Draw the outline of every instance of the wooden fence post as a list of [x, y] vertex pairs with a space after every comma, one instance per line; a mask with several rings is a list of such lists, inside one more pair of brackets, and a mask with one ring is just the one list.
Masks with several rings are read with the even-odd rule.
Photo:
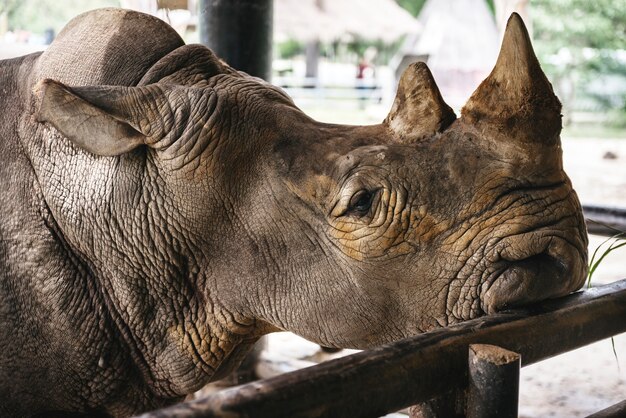
[[441, 396], [413, 406], [409, 408], [409, 414], [410, 418], [465, 418], [466, 400], [466, 392], [463, 390], [452, 390]]
[[471, 344], [469, 348], [469, 378], [467, 408], [467, 418], [516, 418], [518, 412], [519, 390], [519, 381], [521, 362], [521, 355], [494, 345], [478, 344]]

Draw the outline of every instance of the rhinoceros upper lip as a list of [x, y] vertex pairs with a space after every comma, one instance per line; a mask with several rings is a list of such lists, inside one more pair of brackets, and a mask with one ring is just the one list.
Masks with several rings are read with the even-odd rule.
[[505, 268], [500, 269], [499, 273], [481, 295], [482, 309], [488, 314], [536, 300], [544, 299], [541, 290], [544, 286], [532, 282], [539, 282], [558, 281], [562, 280], [563, 272], [562, 264], [546, 254], [539, 254], [519, 261], [509, 262]]
[[[504, 244], [499, 252], [499, 267], [494, 271], [483, 285], [480, 293], [481, 305], [482, 310], [489, 314], [508, 308], [563, 295], [575, 290], [581, 286], [584, 279], [584, 269], [577, 249], [571, 244], [559, 237], [546, 235], [536, 235], [532, 237], [532, 245], [523, 245], [518, 243], [525, 241], [518, 239]], [[518, 242], [517, 246], [512, 242]]]

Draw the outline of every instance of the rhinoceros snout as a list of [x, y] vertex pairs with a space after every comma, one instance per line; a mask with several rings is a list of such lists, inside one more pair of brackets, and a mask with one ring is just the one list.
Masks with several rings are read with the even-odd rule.
[[503, 266], [498, 275], [486, 286], [481, 294], [481, 306], [484, 312], [491, 314], [509, 308], [523, 305], [551, 298], [561, 297], [579, 289], [584, 283], [587, 271], [586, 262], [586, 253], [576, 245], [562, 238], [554, 236], [544, 236], [532, 240], [532, 244], [521, 248], [519, 243], [527, 241], [527, 236], [517, 240], [517, 244], [507, 244], [501, 252]]

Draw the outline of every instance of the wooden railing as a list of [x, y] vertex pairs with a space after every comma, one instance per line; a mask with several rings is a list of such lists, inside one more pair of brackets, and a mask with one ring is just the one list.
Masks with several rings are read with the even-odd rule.
[[[143, 418], [182, 417], [272, 417], [378, 417], [414, 405], [414, 416], [431, 417], [514, 417], [517, 413], [517, 394], [520, 362], [523, 367], [626, 331], [626, 280], [590, 289], [555, 300], [550, 300], [528, 307], [495, 314], [419, 335], [390, 344], [271, 378], [227, 389], [204, 398], [145, 414]], [[626, 211], [584, 207], [588, 225], [603, 225], [597, 231], [604, 235], [614, 235], [617, 230], [626, 230]], [[592, 417], [611, 417], [626, 416], [626, 401], [598, 413]]]
[[583, 209], [587, 225], [588, 231], [591, 234], [606, 236], [613, 236], [621, 232], [626, 233], [626, 208], [607, 207], [592, 205], [583, 205]]
[[379, 103], [383, 98], [382, 87], [374, 81], [360, 80], [356, 79], [351, 83], [343, 84], [339, 83], [331, 84], [319, 84], [318, 80], [310, 78], [297, 79], [286, 77], [274, 77], [272, 83], [284, 89], [290, 97], [294, 98], [297, 102], [305, 100], [344, 101], [360, 104], [364, 101]]

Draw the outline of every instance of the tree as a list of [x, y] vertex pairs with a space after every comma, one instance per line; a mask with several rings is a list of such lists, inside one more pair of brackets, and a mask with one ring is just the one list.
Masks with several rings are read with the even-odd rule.
[[572, 106], [575, 99], [581, 96], [595, 99], [599, 106], [606, 108], [620, 107], [617, 117], [620, 124], [626, 123], [626, 100], [623, 93], [621, 99], [590, 91], [586, 87], [595, 80], [621, 77], [626, 90], [626, 3], [612, 0], [536, 0], [531, 3], [534, 28], [534, 46], [544, 69], [553, 82], [566, 109]]
[[405, 9], [415, 17], [418, 16], [419, 13], [426, 2], [426, 0], [397, 0], [398, 4]]

